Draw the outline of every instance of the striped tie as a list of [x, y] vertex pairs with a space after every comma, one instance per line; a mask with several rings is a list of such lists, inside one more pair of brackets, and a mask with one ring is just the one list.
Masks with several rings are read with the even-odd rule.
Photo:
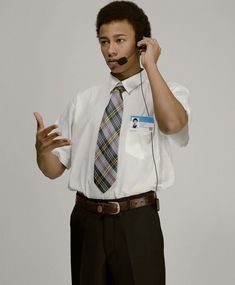
[[116, 179], [117, 170], [118, 156], [119, 136], [121, 127], [123, 110], [123, 101], [122, 94], [125, 90], [123, 86], [119, 83], [112, 91], [110, 100], [104, 112], [99, 131], [98, 136], [96, 150], [95, 154], [94, 177], [94, 181], [97, 186], [103, 193], [107, 191], [112, 185]]

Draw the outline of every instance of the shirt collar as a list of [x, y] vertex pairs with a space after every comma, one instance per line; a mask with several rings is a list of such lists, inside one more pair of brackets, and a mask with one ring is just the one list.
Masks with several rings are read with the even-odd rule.
[[[144, 83], [147, 79], [147, 75], [144, 69], [143, 70], [138, 73], [122, 81], [119, 80], [114, 76], [110, 73], [110, 78], [109, 83], [110, 81], [109, 88], [110, 92], [112, 91], [117, 84], [121, 82], [128, 94], [131, 95], [132, 91], [134, 90], [141, 85], [141, 79], [142, 76], [142, 83]], [[141, 76], [140, 78], [140, 72], [141, 72]]]

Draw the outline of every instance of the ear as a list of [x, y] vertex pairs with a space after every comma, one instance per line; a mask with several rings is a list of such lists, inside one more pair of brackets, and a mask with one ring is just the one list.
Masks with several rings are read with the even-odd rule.
[[141, 40], [142, 40], [144, 35], [142, 34], [137, 34], [136, 37], [136, 42], [140, 41]]

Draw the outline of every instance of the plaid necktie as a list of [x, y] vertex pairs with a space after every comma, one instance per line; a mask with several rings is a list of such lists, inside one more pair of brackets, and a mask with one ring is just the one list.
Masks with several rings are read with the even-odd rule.
[[94, 177], [94, 181], [97, 186], [103, 193], [107, 191], [116, 180], [118, 157], [119, 136], [121, 127], [123, 110], [123, 101], [122, 94], [125, 90], [122, 85], [118, 84], [112, 91], [110, 100], [104, 112], [99, 131], [98, 136], [96, 150], [95, 154]]

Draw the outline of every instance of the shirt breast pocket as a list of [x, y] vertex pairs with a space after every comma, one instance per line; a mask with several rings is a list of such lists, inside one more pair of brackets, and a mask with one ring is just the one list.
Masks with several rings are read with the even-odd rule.
[[125, 149], [126, 153], [139, 159], [143, 159], [147, 156], [151, 155], [151, 140], [152, 140], [150, 131], [144, 132], [134, 132], [128, 131], [127, 137], [126, 138]]

